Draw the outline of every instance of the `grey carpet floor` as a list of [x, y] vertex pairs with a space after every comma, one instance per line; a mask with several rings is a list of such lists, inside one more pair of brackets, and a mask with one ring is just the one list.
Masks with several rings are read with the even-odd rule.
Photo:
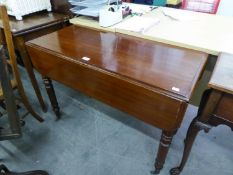
[[[43, 93], [44, 98], [49, 108], [47, 113], [42, 113], [25, 73], [22, 71], [24, 83], [28, 96], [35, 110], [45, 119], [45, 123], [39, 123], [29, 115], [25, 118], [26, 124], [22, 129], [24, 136], [20, 139], [0, 142], [0, 163], [5, 163], [11, 170], [20, 171], [38, 169], [47, 170], [50, 175], [150, 175], [159, 143], [161, 131], [154, 127], [136, 119], [129, 115], [113, 108], [96, 100], [86, 96], [80, 92], [75, 91], [56, 82], [54, 84], [62, 114], [62, 118], [58, 121], [55, 121], [55, 117], [52, 111], [40, 76], [37, 77]], [[209, 134], [201, 132], [197, 138], [188, 162], [182, 174], [185, 175], [233, 175], [233, 134], [230, 129], [225, 126], [220, 126], [211, 130]], [[183, 142], [188, 126], [197, 113], [197, 107], [189, 105], [183, 122], [181, 127], [174, 138], [164, 167], [160, 174], [163, 175], [168, 175], [171, 168], [179, 164], [182, 154], [183, 146]], [[23, 113], [23, 107], [19, 113]]]

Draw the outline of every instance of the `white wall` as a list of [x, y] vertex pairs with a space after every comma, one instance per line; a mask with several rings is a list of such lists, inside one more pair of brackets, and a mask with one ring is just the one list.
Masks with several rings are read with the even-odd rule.
[[233, 16], [233, 0], [221, 0], [220, 3], [217, 13], [219, 15], [229, 16]]

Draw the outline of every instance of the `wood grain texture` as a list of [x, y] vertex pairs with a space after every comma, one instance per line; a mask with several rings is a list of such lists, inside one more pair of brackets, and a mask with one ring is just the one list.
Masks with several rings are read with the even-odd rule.
[[[59, 54], [66, 56], [70, 61], [84, 63], [113, 73], [117, 75], [126, 77], [130, 79], [147, 85], [159, 89], [159, 90], [171, 95], [188, 101], [190, 97], [196, 81], [199, 77], [201, 71], [206, 61], [207, 55], [199, 52], [185, 50], [173, 47], [169, 47], [167, 46], [129, 37], [124, 35], [117, 35], [110, 33], [100, 32], [74, 26], [71, 26], [62, 30], [40, 38], [30, 41], [30, 44], [34, 44], [43, 48], [47, 48]], [[87, 62], [81, 58], [87, 57], [91, 60]], [[173, 87], [179, 88], [179, 92], [175, 91]]]
[[218, 58], [215, 68], [209, 83], [209, 87], [231, 94], [233, 94], [233, 56], [232, 54], [222, 53]]
[[[128, 113], [146, 122], [163, 129], [170, 130], [174, 130], [178, 128], [182, 120], [188, 102], [199, 77], [205, 65], [207, 59], [207, 55], [199, 52], [190, 51], [141, 40], [122, 35], [118, 35], [91, 30], [75, 26], [71, 26], [56, 32], [27, 42], [28, 50], [35, 68], [43, 75], [60, 82], [68, 86], [81, 91], [110, 105]], [[180, 88], [180, 93], [171, 89], [174, 87]], [[87, 61], [82, 59], [84, 57], [91, 59]]]
[[233, 95], [231, 94], [224, 93], [220, 101], [219, 102], [218, 106], [215, 111], [214, 114], [229, 121], [232, 121], [233, 123], [233, 107], [232, 109], [233, 103]]

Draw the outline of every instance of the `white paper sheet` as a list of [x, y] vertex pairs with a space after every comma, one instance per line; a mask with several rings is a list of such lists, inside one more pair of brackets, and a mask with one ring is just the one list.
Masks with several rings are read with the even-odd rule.
[[141, 16], [135, 16], [122, 22], [114, 26], [114, 28], [119, 29], [125, 30], [133, 32], [144, 33], [150, 29], [151, 28], [157, 25], [160, 21], [158, 18], [145, 17]]

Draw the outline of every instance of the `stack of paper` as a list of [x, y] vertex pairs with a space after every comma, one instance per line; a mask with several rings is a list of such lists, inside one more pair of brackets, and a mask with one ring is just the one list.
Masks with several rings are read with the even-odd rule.
[[77, 6], [73, 8], [72, 8], [69, 10], [75, 14], [87, 16], [98, 17], [99, 15], [100, 8], [101, 10], [103, 7], [101, 4], [100, 6], [88, 7], [83, 7]]
[[[70, 4], [75, 7], [71, 9], [70, 10], [75, 14], [87, 16], [98, 17], [99, 15], [100, 10], [107, 4], [108, 0], [69, 0]], [[110, 3], [115, 2], [117, 1], [115, 0], [110, 0]]]
[[80, 6], [87, 7], [91, 7], [100, 5], [108, 3], [107, 2], [107, 0], [69, 0], [70, 4], [74, 6]]
[[138, 4], [131, 3], [127, 3], [127, 4], [132, 11], [132, 13], [138, 13], [145, 14], [151, 11], [151, 6]]
[[117, 29], [129, 31], [133, 32], [142, 33], [142, 34], [146, 32], [153, 27], [157, 25], [160, 21], [158, 18], [147, 17], [139, 16], [135, 16], [133, 17], [128, 19], [114, 26], [115, 29], [117, 30]]

